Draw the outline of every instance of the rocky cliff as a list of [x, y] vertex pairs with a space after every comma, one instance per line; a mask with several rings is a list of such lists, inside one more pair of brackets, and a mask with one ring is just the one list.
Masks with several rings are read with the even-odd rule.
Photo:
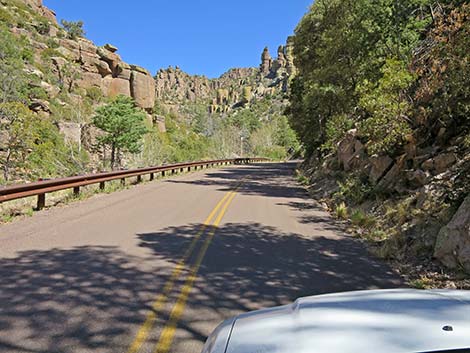
[[[151, 74], [143, 68], [125, 63], [117, 53], [117, 48], [109, 44], [99, 47], [91, 41], [84, 38], [68, 38], [67, 34], [58, 24], [54, 12], [43, 5], [41, 0], [1, 0], [2, 10], [10, 15], [13, 20], [10, 24], [12, 32], [19, 36], [25, 36], [34, 49], [35, 65], [29, 68], [42, 78], [41, 86], [48, 88], [49, 98], [54, 98], [59, 90], [50, 88], [66, 81], [69, 94], [75, 89], [86, 89], [98, 88], [104, 96], [111, 97], [121, 94], [134, 98], [137, 104], [151, 115], [155, 102], [155, 82]], [[52, 76], [46, 77], [49, 72]]]
[[210, 79], [204, 76], [192, 76], [182, 71], [179, 67], [162, 69], [155, 75], [156, 87], [156, 95], [158, 100], [171, 109], [178, 109], [178, 105], [189, 102], [202, 104], [206, 105], [209, 113], [226, 113], [236, 108], [244, 106], [252, 100], [257, 100], [287, 92], [289, 80], [295, 73], [292, 52], [292, 40], [288, 39], [287, 44], [278, 48], [276, 59], [272, 59], [267, 47], [263, 51], [259, 68], [237, 68], [231, 69], [216, 79]]

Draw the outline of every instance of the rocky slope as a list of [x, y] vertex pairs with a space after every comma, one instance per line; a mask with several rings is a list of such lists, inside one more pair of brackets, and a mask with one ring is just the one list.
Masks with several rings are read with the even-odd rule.
[[[245, 105], [250, 101], [287, 92], [289, 79], [295, 72], [292, 53], [292, 41], [289, 39], [286, 45], [278, 48], [276, 60], [272, 58], [267, 48], [262, 52], [260, 68], [233, 68], [217, 79], [209, 79], [203, 76], [192, 76], [184, 72], [178, 67], [159, 70], [154, 77], [144, 68], [124, 62], [117, 52], [118, 48], [110, 44], [99, 47], [86, 38], [67, 38], [67, 34], [58, 23], [54, 12], [43, 5], [41, 0], [2, 0], [3, 11], [18, 15], [20, 10], [15, 4], [25, 4], [21, 15], [29, 26], [25, 26], [23, 21], [11, 24], [11, 31], [17, 35], [27, 37], [34, 49], [35, 58], [52, 76], [46, 78], [48, 72], [42, 72], [38, 65], [29, 68], [43, 79], [39, 84], [46, 89], [50, 99], [56, 98], [60, 91], [57, 87], [58, 82], [65, 82], [69, 93], [76, 90], [84, 96], [88, 90], [98, 89], [104, 97], [112, 97], [121, 94], [134, 98], [137, 104], [147, 112], [151, 120], [156, 122], [159, 118], [152, 118], [156, 99], [165, 106], [178, 111], [180, 104], [201, 103], [207, 105], [208, 113], [224, 113]], [[37, 102], [34, 109], [49, 113], [48, 102]], [[47, 31], [32, 31], [30, 27], [38, 27], [41, 21], [47, 21]]]
[[[100, 170], [104, 167], [106, 152], [97, 147], [96, 138], [100, 132], [91, 124], [95, 109], [117, 95], [129, 96], [147, 113], [150, 132], [143, 142], [143, 153], [135, 158], [123, 159], [128, 167], [200, 158], [232, 157], [240, 154], [240, 136], [233, 136], [235, 131], [241, 131], [246, 142], [245, 153], [262, 153], [255, 146], [268, 145], [270, 151], [282, 156], [290, 149], [289, 144], [297, 142], [283, 115], [287, 100], [288, 83], [295, 72], [292, 54], [292, 41], [288, 41], [287, 45], [279, 47], [276, 60], [271, 57], [267, 48], [262, 52], [260, 68], [236, 68], [230, 70], [217, 79], [189, 75], [177, 67], [160, 70], [154, 77], [144, 68], [124, 62], [118, 53], [118, 49], [110, 43], [100, 47], [84, 37], [80, 31], [78, 35], [58, 24], [55, 13], [44, 6], [41, 0], [0, 0], [0, 17], [4, 25], [0, 30], [6, 30], [15, 37], [17, 49], [23, 51], [28, 60], [21, 59], [20, 70], [27, 72], [28, 96], [21, 99], [35, 114], [54, 124], [65, 141], [64, 158], [76, 166], [72, 170], [67, 166], [34, 173], [23, 168], [14, 173], [16, 180], [29, 180], [35, 174], [47, 177]], [[6, 148], [0, 144], [0, 160], [5, 157]], [[80, 162], [75, 162], [76, 152], [80, 152]], [[64, 165], [54, 160], [51, 154], [51, 164]], [[255, 141], [251, 141], [250, 135], [256, 132]], [[268, 143], [262, 143], [263, 136], [267, 137]]]
[[[91, 41], [84, 38], [69, 38], [64, 30], [58, 23], [54, 12], [43, 5], [41, 0], [1, 0], [3, 16], [8, 15], [10, 29], [16, 36], [26, 38], [34, 52], [34, 64], [30, 64], [27, 69], [41, 79], [38, 85], [46, 91], [47, 97], [33, 100], [31, 108], [36, 111], [46, 115], [51, 113], [50, 105], [56, 100], [61, 105], [67, 104], [63, 97], [72, 99], [76, 103], [88, 95], [99, 92], [103, 97], [112, 97], [121, 94], [134, 98], [138, 106], [148, 113], [150, 122], [155, 104], [155, 82], [151, 74], [143, 68], [125, 63], [117, 53], [117, 48], [110, 44], [99, 47]], [[75, 141], [82, 133], [77, 130], [82, 128], [86, 121], [75, 121], [61, 124], [62, 131]], [[57, 117], [59, 121], [67, 121], [71, 117]]]
[[278, 47], [277, 58], [272, 60], [268, 47], [264, 49], [261, 58], [260, 68], [237, 68], [231, 69], [218, 78], [212, 79], [202, 76], [192, 76], [182, 71], [179, 67], [162, 69], [155, 75], [156, 85], [156, 93], [157, 99], [170, 109], [178, 110], [181, 104], [198, 103], [206, 105], [209, 113], [227, 113], [239, 107], [243, 107], [254, 100], [260, 100], [264, 98], [287, 92], [289, 80], [295, 73], [292, 52], [292, 41], [288, 38], [287, 45]]
[[[38, 37], [34, 37], [31, 32], [17, 27], [11, 28], [14, 33], [27, 36], [31, 41], [37, 58], [41, 58], [41, 54], [48, 49], [55, 49], [59, 55], [50, 57], [50, 61], [53, 65], [56, 78], [60, 80], [65, 78], [65, 71], [68, 65], [77, 64], [80, 77], [73, 82], [73, 86], [84, 89], [99, 88], [104, 96], [111, 97], [120, 94], [133, 97], [138, 105], [151, 114], [155, 101], [155, 83], [149, 72], [143, 68], [125, 63], [117, 53], [117, 48], [110, 44], [98, 47], [91, 41], [84, 38], [68, 39], [62, 28], [58, 24], [54, 12], [42, 5], [42, 0], [24, 0], [34, 13], [39, 14], [49, 21], [49, 31]], [[8, 5], [9, 1], [2, 1], [3, 5]], [[47, 41], [49, 45], [43, 43]]]

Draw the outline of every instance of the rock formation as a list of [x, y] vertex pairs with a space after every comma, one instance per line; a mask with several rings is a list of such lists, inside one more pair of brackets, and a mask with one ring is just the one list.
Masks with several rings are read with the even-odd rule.
[[271, 55], [270, 55], [268, 47], [265, 47], [262, 54], [261, 59], [261, 64], [260, 69], [262, 74], [264, 75], [268, 75], [271, 69], [272, 61]]
[[461, 266], [470, 274], [470, 196], [468, 196], [461, 205], [447, 226], [443, 227], [440, 231], [437, 240], [434, 255], [438, 258], [448, 267], [455, 269], [459, 268]]
[[24, 0], [25, 3], [30, 7], [38, 14], [55, 24], [57, 24], [56, 16], [55, 12], [51, 10], [44, 6], [42, 0]]
[[212, 79], [202, 76], [193, 76], [186, 73], [177, 67], [160, 70], [155, 77], [156, 85], [156, 98], [165, 106], [176, 112], [185, 102], [206, 104], [210, 113], [225, 113], [235, 108], [244, 106], [253, 100], [261, 99], [267, 96], [273, 96], [286, 93], [288, 89], [288, 83], [295, 71], [293, 64], [292, 47], [292, 40], [288, 40], [288, 44], [279, 46], [277, 59], [272, 59], [268, 48], [265, 48], [261, 56], [261, 64], [259, 68], [232, 68], [218, 78]]
[[[33, 11], [48, 20], [51, 28], [55, 28], [44, 35], [48, 40], [37, 40], [29, 33], [13, 27], [13, 33], [17, 32], [22, 35], [26, 35], [35, 49], [35, 56], [46, 65], [51, 64], [55, 75], [60, 82], [66, 82], [70, 89], [74, 87], [86, 89], [95, 87], [100, 89], [104, 96], [110, 97], [121, 94], [134, 98], [138, 106], [144, 109], [151, 114], [155, 103], [155, 81], [149, 72], [143, 68], [125, 63], [117, 53], [118, 48], [110, 44], [100, 47], [96, 46], [92, 41], [84, 38], [71, 39], [65, 38], [63, 30], [58, 27], [55, 13], [44, 6], [41, 0], [23, 0]], [[46, 50], [54, 51], [59, 55], [48, 58], [41, 53]], [[48, 43], [56, 42], [57, 48], [49, 48]], [[51, 85], [44, 81], [43, 86]]]

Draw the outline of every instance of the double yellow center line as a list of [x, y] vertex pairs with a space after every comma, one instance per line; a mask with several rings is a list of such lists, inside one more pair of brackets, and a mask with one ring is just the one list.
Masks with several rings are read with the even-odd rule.
[[151, 310], [137, 333], [135, 338], [127, 353], [138, 353], [140, 349], [146, 340], [157, 319], [157, 313], [161, 311], [165, 305], [171, 292], [184, 269], [186, 264], [191, 256], [199, 240], [205, 232], [207, 227], [211, 226], [209, 233], [200, 249], [194, 264], [191, 267], [188, 275], [175, 304], [172, 309], [169, 320], [163, 330], [156, 346], [155, 353], [167, 353], [171, 346], [176, 330], [178, 322], [184, 311], [185, 306], [200, 267], [207, 251], [219, 225], [228, 208], [235, 196], [237, 191], [241, 184], [241, 181], [234, 189], [226, 194], [223, 198], [215, 207], [206, 219], [198, 232], [194, 237], [189, 247], [184, 254], [182, 258], [177, 264], [165, 285], [162, 292], [157, 298], [153, 304]]

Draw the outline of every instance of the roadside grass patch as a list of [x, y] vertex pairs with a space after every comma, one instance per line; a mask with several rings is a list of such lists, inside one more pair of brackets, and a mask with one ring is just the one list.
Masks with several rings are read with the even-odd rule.
[[348, 209], [345, 203], [343, 202], [342, 202], [336, 206], [335, 211], [335, 215], [337, 219], [345, 220], [348, 219]]
[[372, 216], [359, 209], [357, 209], [352, 212], [350, 219], [353, 225], [364, 228], [369, 229], [375, 226], [376, 224], [376, 219]]
[[423, 277], [409, 281], [409, 285], [413, 288], [418, 289], [428, 289], [433, 288], [433, 280], [424, 276]]

